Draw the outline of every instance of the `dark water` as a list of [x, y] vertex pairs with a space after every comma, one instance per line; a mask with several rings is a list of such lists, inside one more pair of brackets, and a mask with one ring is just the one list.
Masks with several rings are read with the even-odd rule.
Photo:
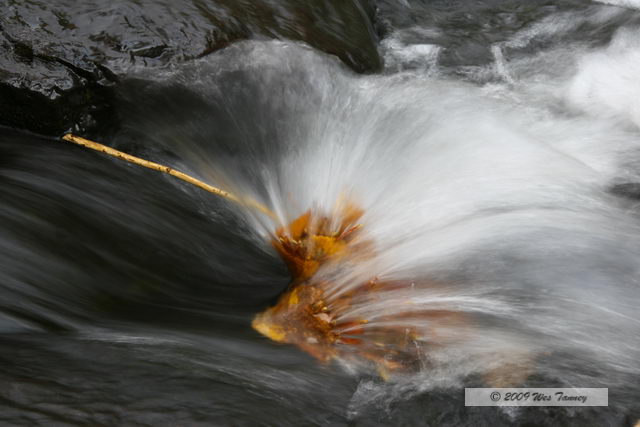
[[[525, 408], [518, 411], [464, 407], [463, 385], [479, 385], [477, 376], [426, 386], [387, 384], [373, 373], [354, 373], [339, 364], [323, 366], [293, 347], [272, 343], [250, 328], [251, 317], [273, 302], [288, 284], [289, 274], [248, 212], [176, 180], [50, 138], [0, 127], [0, 423], [8, 425], [481, 425], [633, 425], [640, 416], [638, 366], [618, 354], [616, 346], [601, 370], [586, 354], [594, 349], [584, 343], [584, 355], [568, 349], [557, 364], [587, 387], [611, 383], [608, 408]], [[95, 138], [128, 152], [172, 165], [219, 185], [270, 199], [270, 183], [281, 189], [293, 188], [277, 181], [291, 175], [271, 171], [290, 168], [305, 176], [316, 171], [304, 153], [324, 156], [322, 145], [341, 138], [355, 140], [371, 128], [384, 137], [388, 147], [402, 143], [415, 103], [392, 98], [396, 86], [405, 93], [424, 93], [423, 79], [442, 79], [429, 97], [433, 106], [472, 91], [502, 85], [532, 104], [554, 98], [557, 87], [550, 82], [566, 73], [580, 75], [581, 61], [562, 63], [563, 49], [581, 56], [607, 49], [622, 33], [626, 50], [640, 34], [640, 11], [585, 1], [379, 1], [374, 25], [381, 39], [378, 49], [386, 64], [380, 76], [360, 78], [335, 58], [289, 42], [241, 42], [201, 60], [142, 69], [117, 60], [123, 74], [109, 110], [118, 124], [97, 133]], [[576, 94], [576, 108], [554, 103], [549, 124], [560, 134], [586, 141], [584, 122], [571, 122], [572, 115], [592, 115], [601, 126], [593, 134], [614, 136], [623, 146], [639, 139], [638, 86], [632, 79], [610, 89], [616, 96], [610, 99], [596, 90], [587, 107]], [[616, 295], [626, 295], [629, 306], [640, 300], [635, 275], [637, 230], [628, 228], [630, 243], [596, 245], [589, 253]], [[634, 188], [638, 173], [615, 165], [612, 172], [592, 185], [602, 189], [597, 202], [625, 212], [630, 224], [637, 219]], [[624, 344], [630, 360], [640, 346], [635, 317], [610, 340]], [[312, 187], [295, 194], [306, 202], [330, 180], [320, 173]], [[518, 268], [540, 269], [542, 256], [524, 251]], [[482, 250], [474, 262], [496, 265], [513, 261]], [[530, 385], [551, 386], [567, 384], [542, 376], [530, 378]], [[145, 2], [150, 17], [162, 13], [164, 2]], [[602, 226], [623, 227], [616, 210]], [[280, 159], [299, 152], [299, 168]], [[604, 322], [594, 326], [594, 335], [614, 326]], [[466, 108], [464, 100], [452, 106], [453, 116]], [[385, 172], [390, 178], [407, 172], [399, 167]], [[379, 119], [368, 129], [364, 123], [368, 114]], [[393, 151], [377, 152], [393, 165]], [[410, 187], [406, 196], [419, 198], [422, 191]], [[632, 58], [620, 66], [639, 70]], [[362, 112], [363, 97], [373, 108]], [[496, 267], [497, 280], [508, 277]], [[506, 176], [507, 185], [523, 185]], [[469, 197], [461, 193], [450, 195], [452, 199]], [[279, 6], [296, 8], [288, 0]], [[556, 313], [562, 323], [568, 316]]]

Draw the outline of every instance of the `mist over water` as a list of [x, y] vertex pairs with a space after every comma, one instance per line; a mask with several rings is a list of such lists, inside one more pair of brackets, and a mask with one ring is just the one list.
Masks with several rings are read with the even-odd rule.
[[[553, 11], [486, 44], [474, 64], [456, 62], [442, 28], [430, 24], [397, 25], [379, 45], [387, 67], [381, 75], [355, 75], [334, 58], [295, 42], [243, 41], [192, 63], [163, 71], [132, 70], [119, 95], [117, 108], [126, 126], [113, 136], [112, 145], [122, 149], [141, 147], [140, 153], [202, 178], [207, 182], [260, 201], [278, 214], [277, 222], [247, 208], [228, 206], [170, 180], [105, 161], [100, 194], [106, 194], [106, 202], [80, 186], [71, 186], [79, 207], [96, 204], [123, 233], [139, 236], [160, 255], [147, 265], [161, 269], [157, 274], [142, 273], [113, 250], [96, 251], [95, 266], [110, 261], [125, 268], [123, 275], [142, 275], [140, 283], [123, 287], [117, 299], [146, 299], [145, 288], [163, 289], [156, 298], [160, 313], [174, 298], [197, 328], [167, 332], [155, 325], [140, 329], [123, 320], [82, 323], [93, 316], [84, 304], [92, 298], [72, 287], [63, 299], [70, 313], [39, 314], [48, 321], [82, 333], [80, 342], [109, 342], [135, 373], [143, 361], [222, 381], [209, 386], [238, 382], [252, 391], [250, 400], [268, 419], [279, 420], [278, 406], [318, 424], [345, 422], [368, 424], [380, 413], [386, 419], [416, 420], [445, 411], [454, 423], [504, 423], [537, 418], [531, 408], [494, 414], [477, 408], [465, 414], [459, 389], [482, 383], [488, 371], [513, 363], [531, 370], [525, 386], [609, 387], [610, 408], [577, 414], [568, 408], [557, 408], [568, 417], [581, 416], [615, 425], [636, 420], [640, 390], [640, 221], [637, 204], [640, 193], [640, 28], [627, 9], [592, 3], [581, 8]], [[368, 319], [372, 327], [385, 315], [452, 310], [467, 319], [461, 324], [445, 325], [413, 320], [410, 325], [420, 332], [415, 345], [424, 349], [423, 370], [385, 382], [347, 362], [323, 368], [293, 348], [265, 342], [249, 331], [247, 319], [268, 305], [286, 285], [286, 277], [267, 241], [275, 229], [309, 210], [331, 213], [339, 200], [349, 200], [363, 209], [363, 234], [376, 245], [373, 258], [348, 262], [350, 268], [328, 267], [318, 272], [317, 280], [331, 279], [336, 297], [371, 279], [413, 282], [411, 289], [383, 292], [381, 300], [356, 300], [340, 320]], [[24, 257], [47, 256], [48, 251], [2, 239], [2, 253], [25, 251]], [[194, 269], [167, 276], [168, 260], [191, 262]], [[61, 162], [62, 176], [75, 176], [82, 163], [67, 159]], [[6, 283], [20, 282], [17, 272], [5, 269]], [[129, 182], [145, 188], [139, 201]], [[77, 342], [54, 351], [76, 353]], [[420, 1], [406, 9], [420, 17]], [[190, 386], [172, 377], [176, 391]], [[74, 270], [66, 260], [55, 271]], [[239, 337], [229, 338], [228, 323]], [[241, 407], [227, 410], [240, 417]], [[205, 290], [212, 276], [213, 291]]]

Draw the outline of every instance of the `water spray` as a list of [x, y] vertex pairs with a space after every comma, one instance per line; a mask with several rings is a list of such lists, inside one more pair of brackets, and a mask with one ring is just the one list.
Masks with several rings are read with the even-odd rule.
[[[271, 209], [251, 198], [240, 196], [210, 185], [173, 168], [136, 157], [95, 142], [67, 133], [64, 140], [134, 164], [168, 174], [215, 195], [255, 210], [275, 220], [278, 225], [272, 234], [271, 243], [290, 271], [292, 281], [275, 305], [256, 315], [251, 326], [263, 335], [276, 342], [295, 345], [324, 364], [336, 360], [375, 370], [385, 381], [397, 375], [421, 371], [428, 367], [425, 352], [441, 349], [444, 346], [462, 342], [474, 333], [473, 321], [468, 315], [446, 306], [438, 309], [421, 308], [410, 299], [417, 281], [405, 280], [382, 280], [373, 274], [366, 280], [354, 273], [358, 266], [374, 258], [377, 253], [375, 242], [366, 233], [359, 221], [365, 212], [355, 204], [341, 197], [330, 213], [308, 210], [289, 224], [283, 225]], [[518, 354], [520, 362], [488, 369], [483, 376], [486, 383], [496, 386], [508, 386], [521, 383], [530, 375], [533, 358], [531, 354]], [[406, 294], [404, 309], [387, 311], [384, 306], [386, 299]], [[364, 306], [379, 307], [373, 320], [358, 314], [358, 309]], [[332, 273], [353, 278], [347, 288], [331, 279]], [[430, 281], [419, 284], [447, 295], [446, 286]]]

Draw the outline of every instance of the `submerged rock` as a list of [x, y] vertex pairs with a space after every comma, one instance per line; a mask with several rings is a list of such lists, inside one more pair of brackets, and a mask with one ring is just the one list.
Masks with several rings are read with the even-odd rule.
[[27, 1], [18, 3], [8, 0], [0, 0], [0, 103], [0, 124], [27, 129], [46, 134], [58, 134], [73, 127], [85, 131], [114, 119], [109, 111], [112, 93], [110, 89], [131, 67], [161, 67], [204, 56], [239, 40], [251, 38], [282, 38], [303, 41], [320, 50], [335, 55], [357, 72], [375, 71], [381, 67], [372, 21], [374, 9], [369, 0], [312, 0], [301, 2], [294, 0], [178, 0], [151, 0], [105, 3], [94, 0], [63, 0], [56, 2]]

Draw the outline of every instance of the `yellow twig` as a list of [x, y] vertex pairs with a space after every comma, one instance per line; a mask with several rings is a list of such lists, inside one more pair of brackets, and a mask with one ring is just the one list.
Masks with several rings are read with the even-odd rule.
[[159, 164], [136, 157], [93, 141], [70, 134], [65, 134], [62, 139], [73, 143], [120, 159], [134, 164], [168, 174], [198, 187], [204, 190], [232, 201], [252, 207], [273, 218], [277, 216], [268, 208], [264, 205], [252, 199], [240, 198], [231, 193], [210, 185], [184, 173], [176, 170], [170, 167]]

